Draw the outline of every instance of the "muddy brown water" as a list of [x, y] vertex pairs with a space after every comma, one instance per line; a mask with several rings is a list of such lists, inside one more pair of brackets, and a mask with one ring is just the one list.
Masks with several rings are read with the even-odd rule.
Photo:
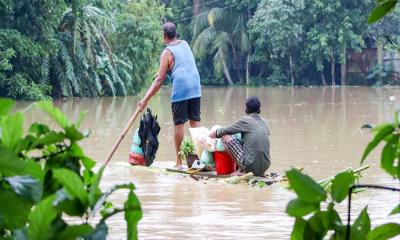
[[[203, 88], [202, 109], [202, 125], [208, 127], [218, 124], [225, 125], [244, 115], [244, 101], [247, 96], [258, 96], [262, 103], [262, 116], [268, 120], [271, 130], [271, 151], [272, 163], [271, 170], [282, 173], [291, 167], [303, 167], [305, 172], [317, 179], [323, 179], [347, 167], [358, 167], [361, 155], [371, 136], [368, 132], [359, 128], [365, 123], [377, 123], [392, 120], [393, 111], [400, 108], [400, 88], [377, 88], [357, 87], [334, 88]], [[121, 145], [106, 170], [102, 183], [104, 189], [116, 183], [131, 181], [137, 186], [136, 193], [142, 202], [143, 217], [139, 225], [139, 235], [141, 239], [288, 239], [294, 220], [285, 214], [285, 205], [295, 195], [277, 184], [263, 188], [252, 188], [246, 185], [231, 185], [213, 182], [197, 182], [190, 178], [177, 175], [167, 175], [136, 169], [127, 164], [132, 134], [132, 130]], [[91, 130], [91, 137], [82, 143], [87, 155], [101, 162], [104, 158], [135, 109], [139, 97], [122, 97], [116, 98], [58, 100], [54, 103], [63, 110], [72, 119], [77, 119], [80, 111], [87, 111], [87, 115], [81, 128]], [[170, 89], [164, 88], [152, 100], [150, 106], [158, 116], [162, 129], [159, 137], [160, 146], [154, 166], [169, 167], [174, 164], [174, 146], [172, 132], [173, 127], [169, 97]], [[399, 193], [375, 191], [371, 190], [356, 195], [353, 204], [353, 219], [367, 203], [373, 225], [391, 221], [400, 222], [399, 216], [387, 216], [391, 210], [400, 200]], [[399, 185], [379, 168], [378, 151], [365, 162], [371, 166], [364, 174], [361, 182], [397, 186]], [[126, 226], [122, 214], [109, 219], [110, 232], [109, 239], [125, 239]], [[26, 111], [27, 122], [40, 121], [48, 122], [48, 118], [39, 111], [32, 108]], [[122, 204], [127, 192], [118, 192], [111, 197], [117, 204]], [[338, 208], [344, 222], [346, 205], [342, 203]], [[16, 105], [21, 110], [27, 107], [29, 103], [20, 102]]]

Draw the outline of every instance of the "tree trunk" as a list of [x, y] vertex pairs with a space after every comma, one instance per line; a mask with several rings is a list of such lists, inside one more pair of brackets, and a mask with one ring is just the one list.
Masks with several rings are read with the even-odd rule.
[[324, 71], [321, 71], [320, 74], [321, 74], [321, 78], [323, 86], [326, 86], [327, 85], [326, 80], [324, 75]]
[[234, 63], [237, 76], [238, 77], [241, 84], [244, 84], [243, 78], [242, 78], [240, 73], [238, 59], [236, 49], [232, 41], [230, 41], [230, 42], [232, 49], [234, 59]]
[[193, 6], [193, 15], [195, 16], [199, 14], [200, 13], [201, 5], [202, 0], [195, 0]]
[[250, 81], [250, 54], [247, 55], [246, 64], [246, 85], [249, 85]]
[[229, 70], [225, 61], [224, 56], [222, 52], [223, 51], [220, 51], [220, 55], [223, 66], [224, 72], [225, 75], [229, 85], [234, 85], [234, 84], [230, 75]]
[[294, 72], [294, 68], [293, 63], [292, 56], [289, 52], [289, 65], [290, 69], [291, 81], [291, 85], [294, 86], [295, 81]]
[[335, 81], [335, 64], [334, 51], [332, 47], [330, 53], [331, 51], [331, 78], [332, 86], [334, 87], [336, 86]]
[[346, 85], [346, 81], [347, 67], [347, 54], [346, 45], [343, 49], [343, 62], [341, 64], [341, 85], [344, 86]]

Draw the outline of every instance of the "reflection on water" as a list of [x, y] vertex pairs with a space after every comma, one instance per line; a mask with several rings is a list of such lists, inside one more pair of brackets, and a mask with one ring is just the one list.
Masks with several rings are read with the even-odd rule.
[[[282, 172], [292, 166], [303, 167], [305, 172], [318, 179], [325, 178], [348, 166], [357, 167], [362, 151], [372, 136], [367, 132], [359, 129], [363, 123], [376, 123], [391, 120], [393, 111], [400, 108], [400, 88], [377, 88], [351, 87], [349, 88], [204, 88], [202, 103], [202, 125], [209, 127], [216, 124], [225, 125], [238, 118], [244, 113], [244, 102], [246, 97], [252, 95], [258, 96], [262, 103], [262, 114], [269, 122], [271, 130], [271, 144], [272, 170]], [[132, 168], [127, 163], [131, 140], [129, 135], [122, 143], [106, 171], [102, 184], [105, 188], [117, 182], [132, 181], [136, 184], [138, 194], [143, 206], [144, 216], [139, 225], [140, 237], [144, 239], [229, 239], [236, 238], [261, 239], [288, 239], [293, 221], [283, 213], [287, 203], [294, 195], [277, 185], [261, 189], [241, 185], [235, 186], [212, 182], [197, 182], [192, 179], [176, 175], [163, 175]], [[91, 137], [82, 144], [87, 154], [101, 162], [135, 109], [138, 97], [83, 99], [61, 100], [54, 102], [72, 119], [77, 119], [81, 111], [87, 111], [87, 116], [81, 127], [92, 130]], [[160, 147], [155, 164], [159, 166], [172, 166], [174, 162], [174, 151], [172, 135], [173, 126], [169, 100], [170, 89], [166, 88], [153, 98], [150, 106], [158, 115], [162, 129], [160, 133]], [[385, 217], [400, 199], [399, 194], [370, 191], [355, 196], [353, 215], [357, 214], [365, 204], [369, 204], [369, 211], [373, 219], [372, 224], [376, 224], [386, 221], [400, 221], [394, 217]], [[376, 152], [367, 162], [372, 166], [366, 173], [362, 182], [392, 185], [396, 184], [380, 170]], [[110, 219], [110, 239], [125, 239], [125, 226], [122, 215]], [[32, 109], [26, 112], [28, 122], [40, 120], [46, 121], [41, 113]], [[113, 197], [119, 204], [127, 193], [123, 192]], [[23, 109], [29, 104], [20, 102], [17, 107]], [[345, 214], [345, 205], [340, 205], [341, 215]]]

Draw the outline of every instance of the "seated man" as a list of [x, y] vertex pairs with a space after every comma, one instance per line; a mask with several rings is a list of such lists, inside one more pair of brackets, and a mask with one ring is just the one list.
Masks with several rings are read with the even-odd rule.
[[[210, 133], [210, 138], [221, 138], [226, 150], [229, 154], [236, 162], [241, 170], [247, 172], [251, 172], [257, 176], [264, 176], [266, 171], [270, 166], [271, 162], [269, 153], [270, 147], [269, 134], [270, 136], [269, 128], [265, 120], [260, 117], [260, 109], [261, 105], [259, 99], [256, 97], [249, 97], [246, 101], [246, 113], [247, 115], [227, 127], [220, 128]], [[237, 133], [242, 133], [243, 147], [239, 140], [233, 138], [231, 135]]]

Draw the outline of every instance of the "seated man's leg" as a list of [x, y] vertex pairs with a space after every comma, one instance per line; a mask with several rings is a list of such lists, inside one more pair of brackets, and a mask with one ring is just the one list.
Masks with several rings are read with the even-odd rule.
[[231, 157], [238, 165], [241, 170], [246, 171], [244, 163], [244, 151], [243, 147], [239, 141], [231, 136], [232, 135], [225, 135], [221, 138], [224, 145], [225, 149]]

